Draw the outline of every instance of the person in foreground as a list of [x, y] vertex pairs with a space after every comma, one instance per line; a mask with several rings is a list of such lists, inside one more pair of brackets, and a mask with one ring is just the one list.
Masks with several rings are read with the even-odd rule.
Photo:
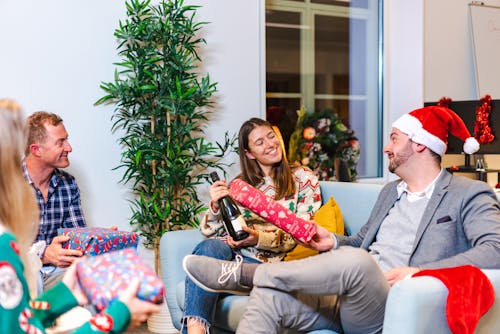
[[[24, 122], [19, 105], [11, 100], [0, 99], [0, 263], [0, 333], [45, 333], [45, 329], [60, 315], [74, 307], [89, 302], [78, 286], [75, 264], [71, 265], [60, 282], [35, 300], [31, 301], [27, 283], [26, 276], [35, 274], [27, 263], [27, 252], [38, 230], [38, 210], [34, 194], [26, 182], [21, 171], [21, 152], [25, 142]], [[134, 327], [145, 321], [149, 315], [158, 312], [160, 306], [140, 300], [136, 296], [140, 283], [136, 279], [104, 312], [94, 316], [74, 333], [102, 333], [106, 332], [117, 333], [123, 332], [127, 327]]]
[[390, 287], [395, 283], [423, 269], [444, 268], [470, 264], [484, 269], [500, 269], [500, 209], [494, 193], [487, 183], [452, 175], [441, 167], [441, 156], [445, 153], [448, 133], [465, 140], [464, 151], [471, 154], [478, 150], [479, 144], [470, 135], [463, 122], [454, 112], [446, 108], [432, 106], [412, 111], [394, 122], [389, 141], [384, 150], [389, 159], [389, 170], [399, 176], [400, 180], [389, 183], [382, 189], [368, 221], [355, 236], [332, 235], [319, 226], [309, 246], [324, 253], [305, 259], [286, 263], [266, 264], [257, 267], [244, 264], [233, 272], [233, 279], [221, 284], [217, 281], [221, 266], [220, 261], [193, 256], [185, 257], [184, 264], [187, 274], [207, 289], [219, 291], [251, 291], [246, 310], [238, 326], [237, 333], [276, 333], [283, 327], [306, 331], [329, 329], [346, 333], [382, 333], [386, 300]]
[[37, 290], [38, 294], [56, 284], [62, 277], [66, 268], [77, 259], [83, 255], [81, 251], [62, 248], [62, 243], [70, 239], [66, 236], [58, 236], [57, 228], [85, 227], [86, 225], [81, 204], [79, 188], [74, 177], [61, 169], [70, 165], [68, 155], [73, 150], [68, 140], [68, 134], [61, 118], [56, 114], [40, 111], [29, 116], [27, 120], [28, 136], [22, 168], [24, 176], [35, 192], [40, 211], [40, 226], [36, 238], [36, 242], [32, 247], [32, 251], [38, 255], [43, 265], [40, 271], [37, 283]]
[[[268, 122], [258, 118], [252, 118], [242, 124], [239, 133], [239, 152], [241, 171], [239, 178], [256, 187], [265, 194], [289, 209], [303, 219], [310, 220], [321, 204], [321, 196], [318, 180], [309, 169], [302, 167], [291, 169], [285, 157], [279, 139]], [[265, 262], [275, 262], [283, 260], [287, 252], [294, 248], [296, 244], [290, 235], [245, 208], [240, 208], [247, 225], [242, 227], [250, 236], [237, 242], [225, 233], [222, 223], [218, 200], [229, 194], [228, 187], [224, 179], [213, 183], [210, 188], [210, 210], [207, 219], [202, 225], [202, 233], [209, 238], [197, 245], [192, 253], [230, 261], [230, 268], [237, 266], [242, 262], [260, 263]], [[185, 294], [185, 306], [183, 320], [183, 333], [206, 333], [213, 320], [214, 306], [217, 302], [218, 294], [213, 292], [207, 292], [200, 288], [190, 279], [186, 277]]]

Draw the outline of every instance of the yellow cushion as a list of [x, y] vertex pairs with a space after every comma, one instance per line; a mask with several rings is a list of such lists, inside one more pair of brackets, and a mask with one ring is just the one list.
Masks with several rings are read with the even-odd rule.
[[[341, 212], [339, 206], [332, 196], [316, 213], [313, 219], [319, 225], [325, 228], [329, 231], [338, 234], [344, 234], [344, 224]], [[288, 253], [285, 258], [285, 261], [295, 260], [318, 254], [318, 252], [314, 250], [308, 248], [301, 245], [297, 245], [293, 250]]]

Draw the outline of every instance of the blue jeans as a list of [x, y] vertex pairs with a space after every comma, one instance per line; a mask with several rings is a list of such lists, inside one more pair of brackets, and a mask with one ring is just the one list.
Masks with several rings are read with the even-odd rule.
[[61, 281], [67, 269], [68, 268], [61, 268], [51, 265], [46, 265], [41, 267], [40, 271], [38, 272], [37, 281], [37, 292], [39, 296], [45, 291], [51, 288], [56, 285], [60, 281]]
[[[188, 277], [186, 277], [185, 284], [185, 302], [184, 315], [182, 320], [183, 324], [182, 329], [182, 333], [187, 333], [186, 322], [187, 318], [195, 318], [204, 323], [207, 328], [210, 326], [214, 318], [215, 306], [219, 297], [219, 293], [208, 292], [199, 287]], [[224, 242], [218, 239], [206, 239], [198, 244], [193, 251], [193, 254], [198, 255], [202, 255], [224, 260], [233, 260], [238, 251], [233, 249]], [[252, 263], [262, 263], [254, 258], [243, 257], [243, 262]]]

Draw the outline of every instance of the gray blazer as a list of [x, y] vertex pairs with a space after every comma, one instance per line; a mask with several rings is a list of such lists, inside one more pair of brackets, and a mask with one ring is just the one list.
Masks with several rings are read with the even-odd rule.
[[[472, 180], [461, 176], [454, 176], [445, 170], [439, 178], [420, 223], [410, 257], [408, 266], [418, 266], [424, 268], [436, 268], [451, 267], [469, 264], [485, 269], [500, 269], [500, 207], [495, 195], [492, 190], [485, 182]], [[358, 234], [349, 237], [337, 236], [340, 245], [348, 245], [367, 249], [375, 241], [378, 229], [397, 199], [396, 185], [401, 181], [395, 181], [386, 185], [381, 191], [367, 223], [361, 228]]]

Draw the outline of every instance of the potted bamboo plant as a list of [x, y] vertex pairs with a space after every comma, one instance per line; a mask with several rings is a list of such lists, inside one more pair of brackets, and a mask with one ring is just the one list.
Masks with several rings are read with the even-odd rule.
[[123, 147], [121, 164], [117, 167], [123, 170], [122, 182], [131, 185], [135, 198], [132, 202], [132, 213], [130, 222], [143, 237], [145, 246], [155, 248], [155, 268], [158, 273], [158, 240], [167, 231], [189, 228], [198, 226], [200, 214], [208, 208], [200, 201], [197, 193], [199, 185], [209, 181], [209, 171], [216, 169], [223, 172], [227, 165], [220, 160], [228, 153], [234, 150], [235, 137], [226, 133], [224, 143], [210, 143], [203, 138], [204, 131], [210, 120], [212, 96], [216, 90], [216, 85], [210, 81], [209, 76], [197, 72], [199, 61], [198, 48], [206, 41], [197, 35], [205, 22], [195, 22], [194, 18], [197, 6], [185, 5], [183, 0], [161, 0], [152, 4], [150, 0], [128, 0], [126, 4], [127, 18], [120, 22], [114, 34], [118, 41], [118, 53], [121, 59], [116, 65], [114, 81], [104, 82], [100, 86], [105, 93], [95, 104], [114, 104], [112, 131], [120, 130], [119, 144]]

